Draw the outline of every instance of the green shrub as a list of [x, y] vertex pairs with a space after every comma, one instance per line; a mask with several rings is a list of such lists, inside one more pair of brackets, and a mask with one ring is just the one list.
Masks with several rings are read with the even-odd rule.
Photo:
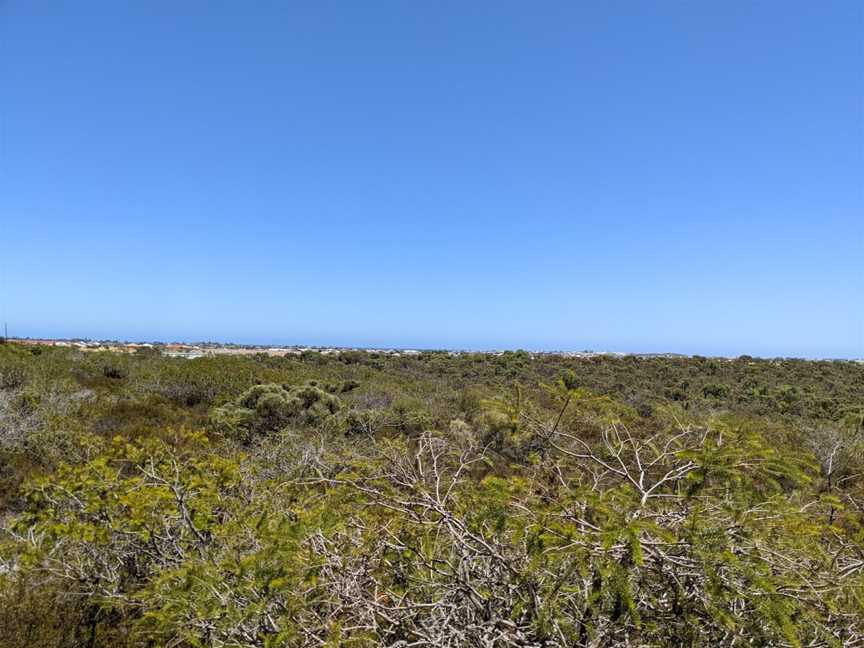
[[249, 388], [235, 400], [214, 409], [211, 415], [211, 420], [218, 430], [233, 438], [247, 442], [256, 436], [275, 432], [294, 422], [305, 425], [317, 425], [340, 409], [340, 400], [335, 396], [314, 385], [309, 384], [294, 387], [271, 383], [255, 385]]

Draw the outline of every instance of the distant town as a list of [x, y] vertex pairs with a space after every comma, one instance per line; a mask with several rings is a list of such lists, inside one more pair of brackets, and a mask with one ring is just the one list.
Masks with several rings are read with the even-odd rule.
[[[297, 356], [307, 353], [317, 353], [327, 355], [356, 352], [393, 356], [414, 356], [424, 353], [445, 353], [451, 356], [479, 353], [498, 355], [515, 352], [512, 350], [469, 350], [435, 349], [348, 347], [296, 345], [257, 345], [219, 342], [135, 342], [112, 340], [31, 338], [27, 337], [0, 337], [0, 341], [25, 345], [61, 347], [71, 347], [86, 352], [142, 353], [156, 352], [169, 357], [192, 359], [221, 355], [246, 356], [261, 354], [274, 357]], [[658, 358], [686, 358], [695, 356], [677, 353], [635, 353], [586, 350], [577, 352], [556, 350], [546, 351], [533, 351], [524, 351], [531, 356], [556, 356], [569, 358], [618, 357]], [[844, 359], [824, 358], [844, 362], [864, 363], [864, 359]], [[730, 360], [735, 358], [723, 356], [710, 356], [720, 360]]]
[[[59, 347], [71, 347], [87, 352], [105, 351], [119, 353], [132, 353], [152, 351], [171, 357], [191, 359], [220, 355], [253, 355], [260, 354], [277, 357], [307, 353], [317, 353], [329, 355], [351, 352], [363, 352], [394, 356], [410, 356], [428, 352], [446, 353], [455, 356], [471, 353], [488, 353], [494, 355], [500, 355], [508, 352], [503, 350], [480, 351], [474, 350], [413, 349], [409, 348], [380, 348], [292, 345], [288, 346], [254, 345], [214, 342], [133, 342], [113, 340], [25, 338], [8, 337], [6, 341], [17, 344]], [[688, 357], [683, 354], [669, 353], [632, 353], [597, 351], [580, 351], [582, 352], [558, 351], [529, 351], [530, 355], [554, 355], [568, 357], [624, 356], [653, 357]]]

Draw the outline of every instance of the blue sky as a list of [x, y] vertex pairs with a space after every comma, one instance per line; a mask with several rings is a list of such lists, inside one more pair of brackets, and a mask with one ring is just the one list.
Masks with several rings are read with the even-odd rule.
[[417, 347], [572, 349], [836, 357], [864, 356], [864, 128], [864, 6], [859, 2], [254, 2], [31, 2], [8, 0], [0, 5], [0, 302], [13, 335]]

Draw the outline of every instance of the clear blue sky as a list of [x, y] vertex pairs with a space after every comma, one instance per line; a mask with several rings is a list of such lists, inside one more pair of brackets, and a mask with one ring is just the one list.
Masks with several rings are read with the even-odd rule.
[[859, 0], [819, 2], [391, 2], [5, 1], [0, 4], [0, 162], [0, 301], [12, 335], [384, 346], [652, 351], [737, 355], [862, 356], [864, 307], [864, 4]]

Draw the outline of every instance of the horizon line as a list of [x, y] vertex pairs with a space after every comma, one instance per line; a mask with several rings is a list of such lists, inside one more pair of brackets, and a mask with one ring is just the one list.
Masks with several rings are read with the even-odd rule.
[[290, 349], [381, 352], [460, 353], [493, 354], [522, 352], [543, 355], [594, 356], [688, 358], [728, 359], [732, 360], [744, 358], [767, 360], [836, 361], [863, 363], [864, 357], [837, 357], [771, 356], [755, 355], [746, 353], [734, 355], [714, 354], [709, 355], [684, 353], [672, 351], [653, 352], [619, 351], [584, 349], [579, 351], [560, 349], [535, 349], [519, 347], [475, 348], [404, 346], [388, 346], [289, 344], [264, 343], [258, 344], [216, 340], [199, 340], [195, 341], [181, 340], [135, 340], [114, 338], [4, 336], [3, 340], [10, 343], [21, 342], [41, 342], [94, 343], [99, 345], [112, 344], [127, 346], [150, 346], [154, 347], [176, 345], [194, 347], [208, 346], [223, 347], [237, 347], [243, 349]]

